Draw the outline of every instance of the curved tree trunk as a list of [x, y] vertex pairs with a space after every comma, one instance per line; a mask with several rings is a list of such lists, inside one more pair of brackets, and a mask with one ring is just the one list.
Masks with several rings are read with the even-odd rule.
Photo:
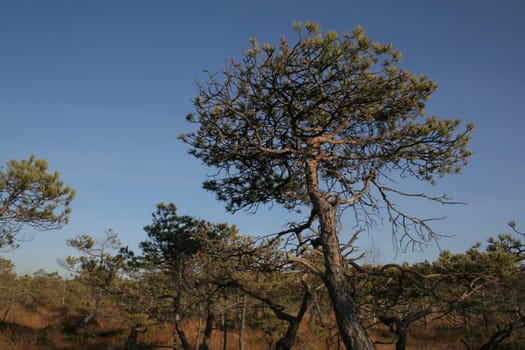
[[[231, 283], [235, 285], [243, 291], [243, 292], [264, 303], [263, 305], [268, 305], [277, 318], [288, 323], [288, 327], [284, 336], [277, 341], [275, 349], [278, 350], [287, 350], [291, 349], [295, 342], [299, 327], [311, 303], [312, 295], [310, 291], [306, 288], [303, 297], [299, 312], [296, 316], [295, 316], [284, 311], [284, 307], [282, 305], [276, 304], [268, 298], [260, 295], [256, 292], [247, 289], [235, 282]], [[269, 348], [273, 348], [272, 344]], [[246, 297], [244, 302], [246, 302]]]
[[101, 303], [102, 297], [102, 292], [98, 292], [97, 296], [96, 297], [94, 306], [92, 307], [90, 311], [85, 314], [79, 322], [73, 327], [73, 331], [76, 332], [80, 331], [83, 328], [88, 325], [88, 324], [95, 316]]
[[389, 317], [383, 316], [379, 316], [379, 320], [384, 324], [390, 327], [390, 332], [396, 332], [396, 341], [395, 339], [396, 350], [406, 350], [407, 334], [407, 328], [408, 324], [402, 320], [395, 316]]
[[320, 240], [323, 250], [325, 269], [323, 280], [328, 291], [341, 337], [347, 350], [375, 350], [375, 346], [369, 337], [361, 322], [358, 312], [358, 308], [352, 296], [351, 286], [345, 274], [345, 269], [339, 243], [336, 221], [337, 209], [327, 199], [319, 188], [317, 169], [319, 162], [315, 159], [309, 159], [306, 165], [306, 177], [309, 195], [313, 208], [317, 213], [320, 226]]
[[513, 325], [512, 323], [508, 323], [503, 329], [499, 329], [494, 333], [491, 336], [488, 341], [479, 348], [479, 350], [493, 350], [499, 348], [499, 344], [504, 340], [509, 337], [510, 337], [513, 330]]
[[352, 293], [351, 286], [345, 274], [344, 266], [340, 252], [339, 242], [335, 230], [335, 211], [331, 210], [320, 214], [320, 217], [325, 217], [321, 223], [321, 243], [323, 248], [325, 263], [325, 272], [323, 279], [328, 291], [339, 329], [343, 342], [348, 350], [363, 350], [376, 349], [363, 326], [359, 317], [358, 311], [358, 307], [352, 297]]
[[175, 330], [184, 350], [191, 350], [191, 347], [183, 329], [180, 323], [180, 316], [177, 312], [175, 315], [174, 327], [175, 325]]
[[309, 306], [312, 297], [311, 293], [307, 290], [303, 296], [302, 303], [299, 311], [296, 317], [293, 317], [288, 320], [289, 325], [287, 329], [286, 334], [277, 342], [276, 346], [276, 350], [290, 350], [295, 342], [298, 330], [300, 325]]

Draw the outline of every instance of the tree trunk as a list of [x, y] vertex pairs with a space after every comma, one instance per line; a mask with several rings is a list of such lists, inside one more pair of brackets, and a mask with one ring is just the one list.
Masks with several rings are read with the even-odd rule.
[[289, 325], [287, 329], [286, 334], [277, 342], [276, 346], [276, 350], [290, 350], [295, 342], [298, 330], [300, 325], [309, 306], [312, 296], [310, 292], [306, 290], [304, 295], [300, 309], [296, 317], [294, 317], [288, 321]]
[[101, 302], [102, 298], [102, 292], [98, 292], [97, 297], [96, 295], [95, 303], [92, 309], [87, 313], [84, 316], [73, 328], [73, 331], [76, 332], [83, 328], [93, 319], [97, 312]]
[[130, 333], [127, 339], [123, 350], [136, 350], [139, 348], [138, 343], [138, 337], [139, 333], [145, 333], [146, 329], [145, 328], [141, 329], [141, 325], [139, 323], [135, 323], [132, 327], [130, 331]]
[[199, 305], [198, 310], [198, 316], [197, 333], [195, 343], [195, 350], [198, 350], [200, 342], [202, 325], [202, 309], [201, 305]]
[[207, 306], [207, 314], [205, 328], [202, 342], [199, 348], [199, 350], [208, 350], [211, 342], [211, 338], [213, 329], [213, 314], [212, 305], [213, 305], [211, 301], [208, 301]]
[[492, 335], [487, 342], [480, 347], [479, 350], [493, 350], [499, 348], [499, 344], [504, 340], [509, 337], [510, 337], [513, 330], [513, 324], [509, 322], [503, 329], [499, 329], [493, 334]]
[[406, 326], [402, 321], [399, 325], [398, 323], [397, 337], [396, 346], [396, 350], [404, 350], [406, 349], [407, 341], [407, 331]]
[[325, 266], [325, 272], [323, 276], [324, 283], [328, 291], [341, 337], [347, 350], [375, 350], [375, 346], [369, 337], [361, 322], [358, 312], [358, 308], [352, 296], [351, 286], [346, 276], [338, 238], [336, 220], [337, 208], [331, 204], [319, 188], [317, 169], [318, 169], [318, 161], [315, 159], [309, 159], [306, 163], [306, 178], [309, 195], [314, 211], [317, 213], [320, 227], [320, 241], [323, 251]]
[[406, 350], [407, 334], [407, 328], [408, 324], [402, 320], [397, 317], [392, 317], [380, 316], [379, 318], [382, 323], [390, 327], [390, 332], [395, 332], [396, 336], [395, 344], [396, 346], [396, 350]]
[[176, 333], [182, 344], [183, 350], [191, 350], [191, 347], [188, 341], [184, 331], [180, 323], [181, 318], [180, 313], [181, 305], [182, 283], [183, 279], [182, 272], [182, 267], [179, 266], [177, 272], [178, 276], [177, 285], [177, 289], [176, 294], [174, 298], [174, 325]]
[[242, 298], [241, 310], [239, 316], [239, 350], [244, 350], [244, 346], [245, 342], [244, 337], [245, 329], [246, 307], [247, 309], [247, 296], [245, 293]]
[[226, 350], [227, 348], [227, 337], [228, 329], [227, 331], [226, 313], [226, 309], [224, 309], [222, 315], [222, 321], [223, 333], [222, 350]]
[[[352, 297], [352, 292], [351, 287], [346, 277], [340, 253], [339, 243], [335, 231], [327, 232], [325, 225], [321, 224], [322, 230], [321, 235], [325, 261], [325, 272], [323, 279], [328, 291], [342, 340], [348, 350], [371, 350], [375, 348], [362, 324], [358, 314], [358, 307]], [[335, 212], [332, 219], [335, 228]]]
[[175, 316], [175, 320], [174, 324], [177, 335], [182, 344], [183, 349], [186, 350], [191, 350], [191, 347], [183, 330], [180, 324], [180, 316], [177, 312]]
[[6, 322], [7, 320], [8, 315], [11, 309], [11, 305], [12, 305], [10, 301], [9, 304], [8, 304], [5, 312], [4, 313], [3, 318], [3, 322]]

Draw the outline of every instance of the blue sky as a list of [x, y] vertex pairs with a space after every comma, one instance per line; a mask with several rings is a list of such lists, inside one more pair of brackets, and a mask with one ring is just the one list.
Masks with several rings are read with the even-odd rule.
[[[373, 41], [392, 42], [403, 54], [402, 66], [417, 74], [425, 73], [441, 86], [427, 106], [427, 113], [475, 122], [477, 130], [470, 145], [475, 154], [462, 175], [445, 178], [433, 188], [409, 183], [411, 189], [451, 195], [469, 205], [446, 207], [407, 203], [407, 210], [426, 216], [447, 216], [435, 226], [442, 233], [454, 236], [440, 240], [441, 248], [461, 251], [493, 234], [508, 230], [506, 223], [513, 218], [525, 228], [525, 140], [522, 136], [525, 120], [522, 103], [525, 98], [525, 75], [524, 71], [525, 3], [520, 0], [489, 1], [345, 0], [216, 1], [136, 0], [44, 1], [0, 0], [0, 163], [35, 155], [48, 160], [51, 168], [60, 171], [63, 181], [77, 190], [70, 223], [59, 231], [37, 232], [33, 241], [24, 243], [21, 249], [1, 256], [12, 259], [21, 274], [43, 267], [49, 271], [60, 270], [55, 259], [74, 253], [66, 247], [65, 240], [79, 233], [101, 236], [107, 227], [119, 232], [122, 242], [133, 247], [147, 236], [141, 228], [151, 222], [151, 214], [158, 202], [175, 202], [181, 212], [211, 221], [236, 223], [243, 233], [258, 235], [281, 230], [291, 215], [278, 208], [263, 209], [255, 214], [246, 213], [228, 214], [212, 194], [200, 189], [208, 170], [187, 154], [187, 147], [175, 137], [192, 129], [183, 118], [192, 111], [191, 98], [196, 92], [195, 79], [204, 78], [202, 70], [219, 71], [226, 59], [239, 56], [249, 45], [249, 37], [256, 37], [262, 42], [277, 43], [282, 34], [293, 40], [292, 22], [310, 20], [318, 22], [323, 30], [350, 31], [361, 24]], [[383, 263], [396, 257], [387, 225], [362, 235], [361, 245], [379, 247]], [[436, 258], [438, 249], [430, 248], [424, 252], [396, 256], [398, 260], [416, 261]], [[343, 230], [350, 232], [354, 225], [350, 217], [343, 221]]]

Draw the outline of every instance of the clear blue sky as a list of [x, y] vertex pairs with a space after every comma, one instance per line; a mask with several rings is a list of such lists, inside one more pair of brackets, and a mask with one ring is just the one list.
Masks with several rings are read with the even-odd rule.
[[[525, 68], [525, 2], [518, 0], [488, 1], [472, 0], [410, 1], [372, 0], [274, 1], [132, 0], [48, 1], [0, 0], [0, 163], [35, 155], [48, 160], [52, 169], [60, 171], [63, 181], [77, 190], [70, 223], [59, 231], [41, 232], [15, 252], [0, 255], [14, 261], [20, 273], [31, 272], [42, 266], [49, 271], [60, 270], [55, 259], [73, 253], [66, 247], [65, 240], [80, 232], [101, 236], [107, 227], [119, 232], [123, 242], [133, 247], [147, 236], [141, 228], [150, 223], [157, 202], [176, 202], [180, 212], [215, 222], [237, 223], [243, 233], [257, 235], [281, 230], [289, 216], [278, 208], [252, 213], [227, 214], [213, 195], [200, 189], [207, 170], [187, 154], [187, 146], [176, 139], [177, 135], [192, 128], [183, 119], [192, 109], [191, 98], [196, 92], [194, 81], [204, 69], [218, 71], [226, 58], [237, 57], [249, 46], [249, 37], [256, 37], [263, 42], [277, 43], [282, 33], [293, 40], [292, 21], [317, 21], [324, 30], [351, 31], [357, 25], [362, 25], [373, 40], [393, 43], [404, 55], [402, 66], [416, 73], [425, 73], [441, 86], [427, 106], [427, 113], [475, 122], [477, 129], [471, 145], [474, 155], [463, 175], [446, 178], [429, 191], [438, 194], [446, 193], [469, 205], [443, 208], [421, 203], [406, 209], [429, 216], [448, 216], [436, 226], [442, 233], [455, 235], [440, 242], [442, 248], [461, 251], [493, 234], [507, 230], [506, 223], [513, 218], [525, 228], [525, 143], [524, 132]], [[395, 258], [388, 226], [363, 235], [360, 244], [380, 247], [382, 263]], [[417, 261], [437, 257], [437, 248], [424, 252], [398, 256], [397, 260]], [[350, 218], [342, 224], [345, 230], [351, 230], [353, 225]]]

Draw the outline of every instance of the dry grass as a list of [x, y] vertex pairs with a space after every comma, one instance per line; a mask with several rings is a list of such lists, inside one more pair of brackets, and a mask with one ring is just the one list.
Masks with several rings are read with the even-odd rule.
[[[78, 333], [72, 333], [67, 329], [81, 316], [62, 308], [27, 310], [20, 307], [12, 307], [7, 321], [0, 322], [0, 350], [64, 350], [68, 349], [85, 350], [118, 350], [122, 349], [131, 328], [129, 323], [123, 318], [111, 313], [112, 310], [103, 310], [97, 320]], [[470, 337], [474, 339], [487, 339], [489, 333], [483, 329], [467, 331], [462, 324], [452, 324], [438, 321], [426, 326], [421, 323], [412, 325], [409, 330], [408, 350], [467, 350], [461, 342], [461, 337]], [[337, 350], [337, 338], [312, 326], [308, 320], [302, 323], [295, 348], [305, 350]], [[170, 325], [149, 326], [146, 333], [139, 333], [138, 342], [144, 344], [157, 345], [159, 349], [173, 345], [174, 331]], [[268, 334], [261, 331], [247, 331], [245, 338], [245, 350], [262, 350], [273, 349], [279, 334]], [[376, 328], [370, 332], [373, 339], [385, 341], [394, 339], [386, 327]], [[197, 336], [197, 322], [190, 321], [183, 324], [190, 342], [195, 344]], [[237, 350], [239, 346], [239, 335], [235, 330], [229, 330], [227, 338], [227, 350]], [[210, 349], [215, 350], [223, 348], [223, 332], [218, 328], [213, 334]], [[520, 343], [522, 334], [516, 331], [515, 344], [505, 349], [525, 349]], [[395, 349], [394, 345], [377, 345], [378, 350]], [[470, 344], [478, 347], [481, 342], [475, 343]]]

